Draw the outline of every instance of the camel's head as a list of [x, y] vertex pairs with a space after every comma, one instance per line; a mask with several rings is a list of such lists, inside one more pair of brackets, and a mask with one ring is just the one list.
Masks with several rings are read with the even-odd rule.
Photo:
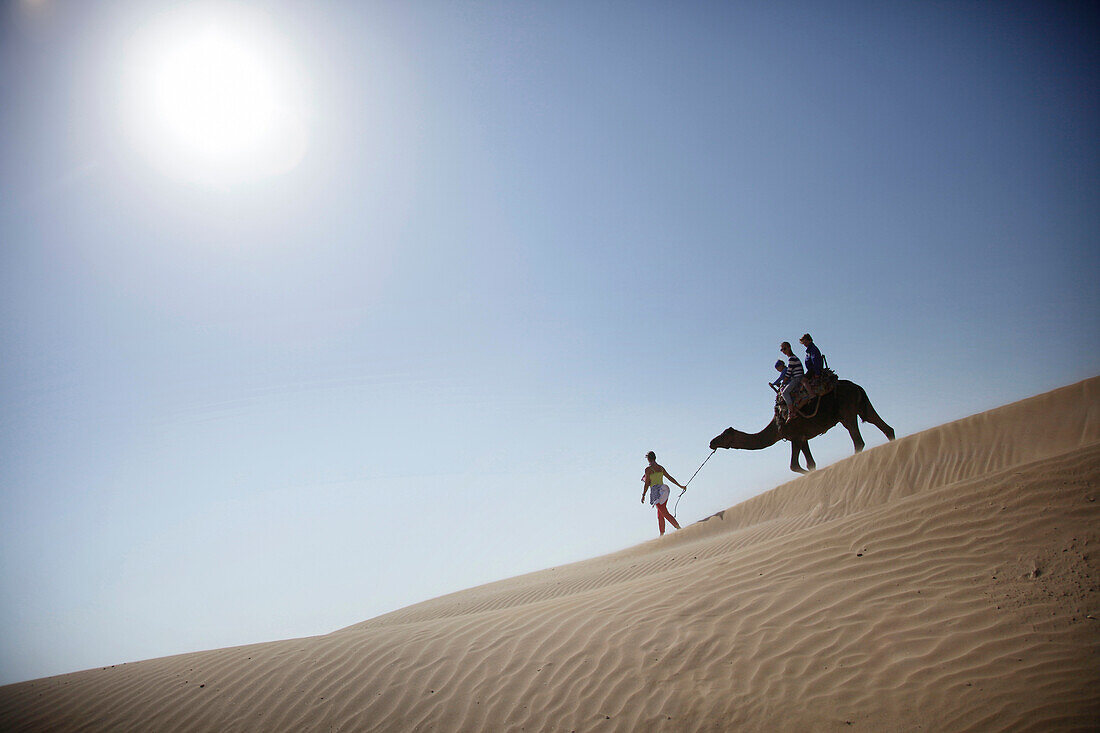
[[743, 444], [743, 439], [746, 434], [731, 427], [726, 429], [723, 433], [711, 440], [709, 446], [713, 450], [720, 448], [741, 448]]

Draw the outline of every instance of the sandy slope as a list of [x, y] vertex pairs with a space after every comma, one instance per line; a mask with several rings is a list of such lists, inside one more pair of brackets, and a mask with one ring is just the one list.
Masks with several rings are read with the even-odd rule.
[[1094, 568], [1100, 545], [1100, 377], [881, 446], [775, 489], [683, 530], [616, 554], [451, 594], [323, 636], [190, 654], [0, 687], [0, 728], [22, 730], [606, 730], [1096, 730], [1100, 707], [1100, 595]]

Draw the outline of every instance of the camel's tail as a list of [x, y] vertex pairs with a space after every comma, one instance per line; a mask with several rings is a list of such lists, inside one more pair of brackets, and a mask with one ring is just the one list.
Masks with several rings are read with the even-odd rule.
[[890, 441], [895, 439], [895, 430], [883, 420], [878, 414], [869, 399], [865, 391], [861, 386], [860, 391], [860, 401], [858, 409], [858, 415], [862, 421], [869, 422], [879, 428]]

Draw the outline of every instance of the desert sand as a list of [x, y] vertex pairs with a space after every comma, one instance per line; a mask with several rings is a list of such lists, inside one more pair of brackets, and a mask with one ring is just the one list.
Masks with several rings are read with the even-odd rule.
[[[1100, 551], [1100, 377], [874, 447], [653, 541], [610, 555], [482, 586], [422, 603], [322, 636], [194, 653], [0, 687], [0, 728], [4, 730], [209, 731], [263, 730], [516, 731], [829, 731], [1096, 730], [1100, 723], [1100, 598], [1094, 570]], [[785, 463], [788, 456], [776, 447], [775, 461]]]

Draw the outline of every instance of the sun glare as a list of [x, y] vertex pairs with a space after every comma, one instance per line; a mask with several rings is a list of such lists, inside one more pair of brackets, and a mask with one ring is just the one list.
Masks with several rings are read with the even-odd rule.
[[129, 61], [131, 72], [128, 112], [136, 146], [159, 168], [177, 177], [218, 185], [230, 184], [284, 173], [294, 168], [305, 154], [306, 138], [297, 76], [285, 50], [280, 48], [263, 17], [237, 10], [203, 8], [180, 11], [160, 19], [139, 34]]

